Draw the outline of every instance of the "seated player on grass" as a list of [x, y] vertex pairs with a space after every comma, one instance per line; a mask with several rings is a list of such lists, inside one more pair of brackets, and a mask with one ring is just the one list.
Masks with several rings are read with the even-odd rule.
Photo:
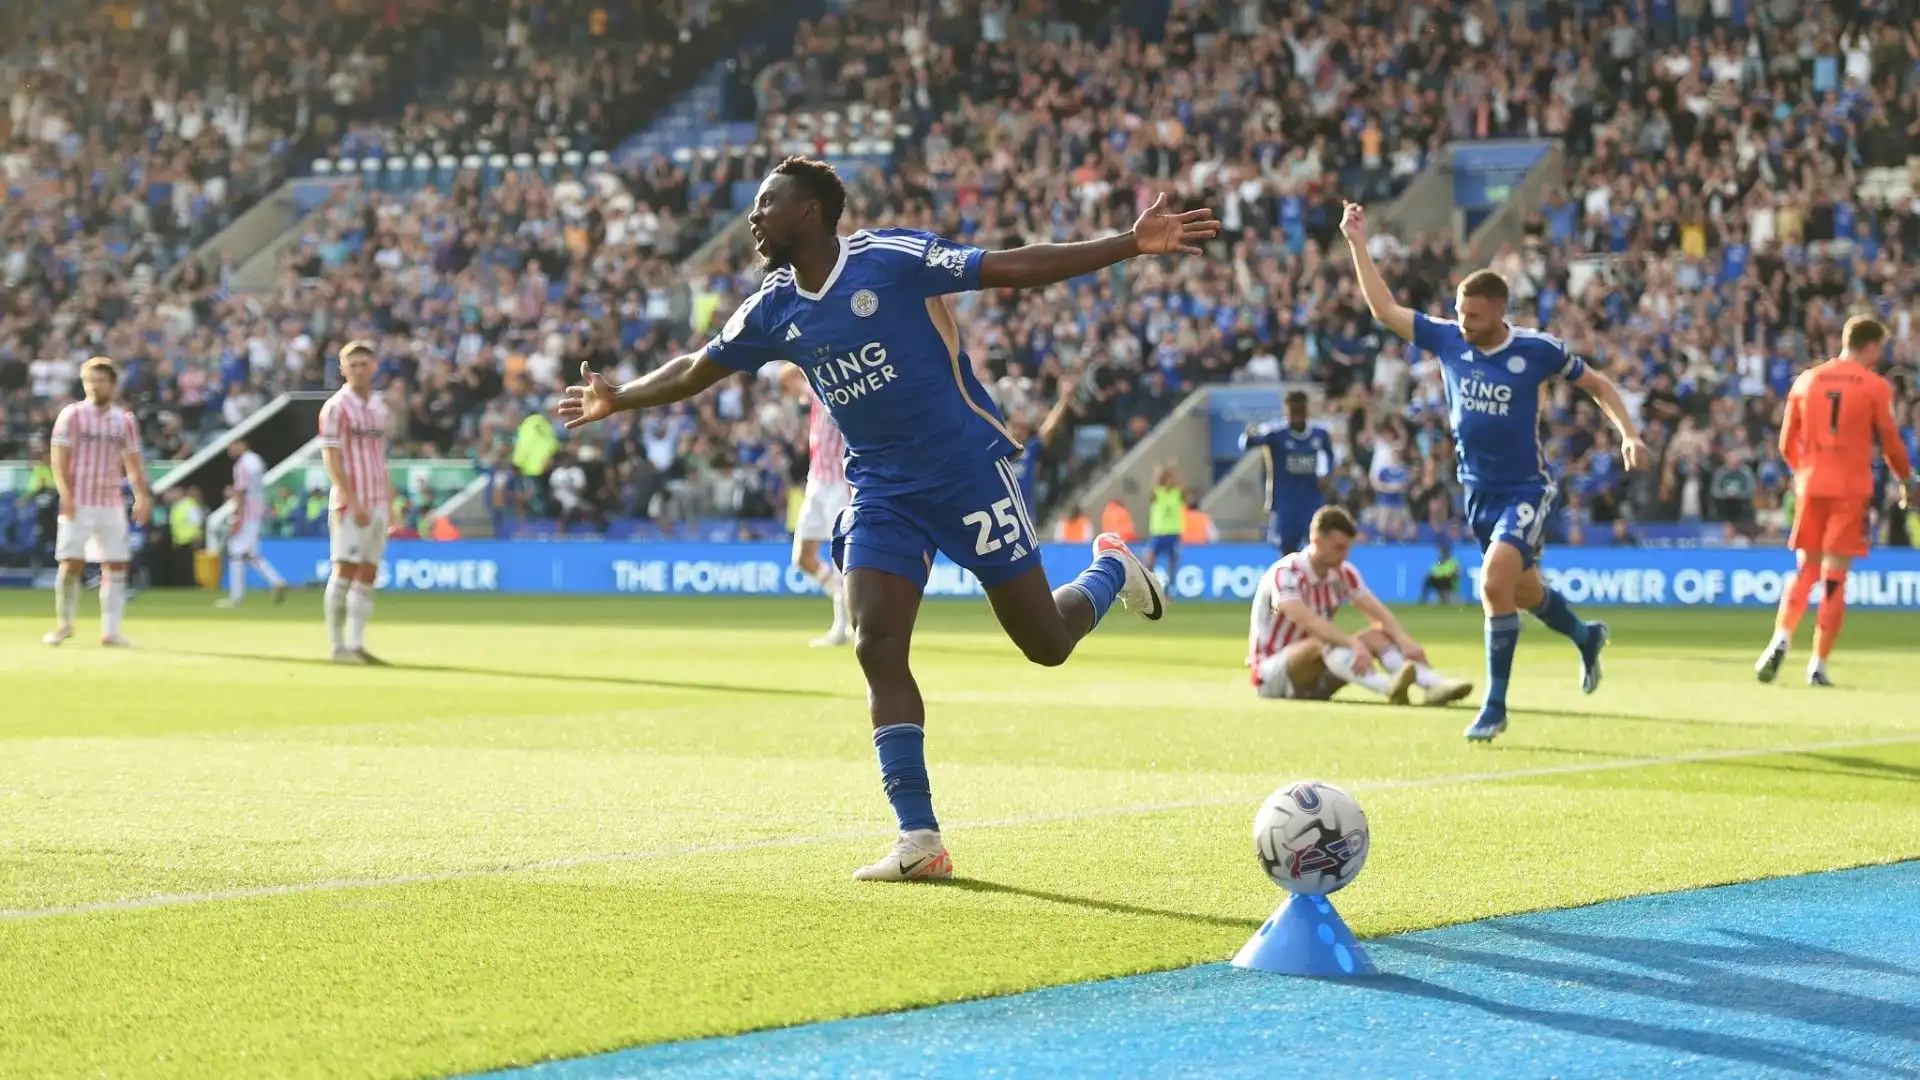
[[[1409, 704], [1412, 687], [1419, 686], [1425, 705], [1444, 705], [1471, 695], [1472, 683], [1447, 678], [1429, 667], [1424, 649], [1406, 633], [1390, 610], [1367, 589], [1359, 572], [1346, 560], [1357, 532], [1353, 517], [1342, 507], [1326, 506], [1312, 516], [1307, 548], [1278, 559], [1260, 581], [1253, 604], [1248, 667], [1256, 691], [1262, 698], [1327, 700], [1347, 684], [1359, 685], [1397, 704]], [[1372, 625], [1356, 634], [1347, 634], [1332, 621], [1335, 614], [1348, 601], [1370, 619]]]

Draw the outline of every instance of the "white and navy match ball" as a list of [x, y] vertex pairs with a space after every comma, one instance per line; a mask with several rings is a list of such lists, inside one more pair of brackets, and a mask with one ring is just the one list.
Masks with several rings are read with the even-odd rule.
[[1340, 787], [1307, 779], [1284, 786], [1264, 801], [1256, 816], [1253, 831], [1255, 850], [1263, 869], [1274, 882], [1293, 893], [1316, 896], [1329, 894], [1351, 883], [1364, 865], [1370, 843], [1367, 818], [1355, 799]]

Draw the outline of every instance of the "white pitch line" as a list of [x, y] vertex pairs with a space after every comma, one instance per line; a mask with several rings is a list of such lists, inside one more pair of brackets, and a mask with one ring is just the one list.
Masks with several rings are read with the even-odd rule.
[[[598, 865], [634, 863], [666, 858], [723, 854], [892, 837], [895, 831], [872, 829], [642, 851], [600, 853], [494, 867], [482, 867], [373, 878], [345, 879], [189, 893], [151, 895], [44, 908], [0, 910], [0, 921], [17, 921], [258, 899], [346, 890], [373, 889], [528, 874]], [[1497, 770], [1417, 778], [1354, 782], [1348, 786], [1360, 791], [1420, 789], [1775, 756], [1920, 743], [1920, 733], [1875, 738], [1779, 746], [1729, 749], [1591, 763], [1572, 763], [1511, 770]], [[1079, 820], [1144, 815], [1249, 803], [1261, 797], [1256, 793], [965, 822], [952, 826], [957, 830], [1017, 827]]]

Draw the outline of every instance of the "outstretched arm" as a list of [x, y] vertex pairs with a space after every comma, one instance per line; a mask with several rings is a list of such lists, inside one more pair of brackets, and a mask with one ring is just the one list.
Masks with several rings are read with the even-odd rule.
[[1209, 209], [1197, 209], [1177, 214], [1166, 209], [1166, 197], [1163, 192], [1128, 232], [1091, 241], [1066, 244], [1038, 244], [1012, 249], [987, 252], [980, 257], [978, 288], [1035, 288], [1070, 280], [1142, 255], [1155, 254], [1202, 254], [1197, 245], [1218, 235], [1220, 224]]
[[1414, 341], [1414, 313], [1396, 301], [1368, 251], [1364, 211], [1359, 204], [1346, 203], [1340, 228], [1348, 241], [1357, 279], [1368, 307], [1375, 320], [1405, 341]]
[[680, 401], [698, 394], [736, 372], [711, 360], [702, 351], [677, 357], [653, 371], [615, 387], [583, 362], [581, 369], [583, 384], [566, 387], [557, 411], [569, 430], [605, 418], [616, 412], [649, 408]]
[[1651, 463], [1651, 454], [1640, 438], [1635, 420], [1631, 416], [1611, 379], [1589, 364], [1573, 383], [1592, 396], [1618, 432], [1622, 441], [1622, 454], [1627, 468], [1631, 470], [1639, 469]]

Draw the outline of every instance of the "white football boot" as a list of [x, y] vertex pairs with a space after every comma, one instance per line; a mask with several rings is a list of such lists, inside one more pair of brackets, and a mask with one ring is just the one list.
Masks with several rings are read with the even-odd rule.
[[897, 882], [917, 880], [938, 880], [952, 878], [952, 861], [937, 830], [916, 830], [900, 833], [889, 853], [876, 863], [854, 870], [854, 880]]

